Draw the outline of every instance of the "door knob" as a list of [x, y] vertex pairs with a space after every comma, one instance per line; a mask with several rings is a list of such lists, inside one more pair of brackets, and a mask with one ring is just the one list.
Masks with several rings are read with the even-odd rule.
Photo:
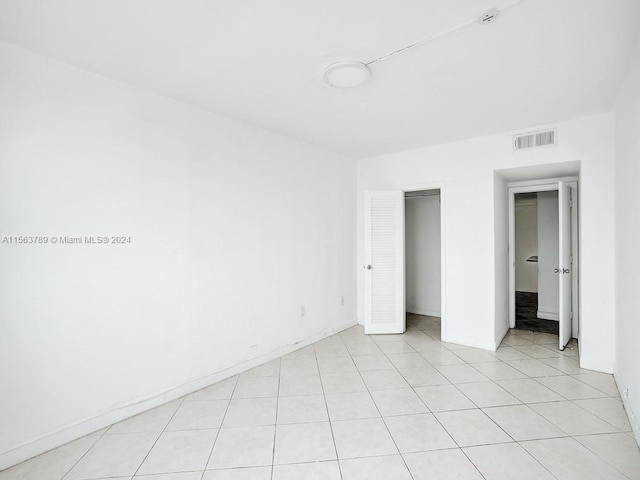
[[364, 267], [368, 270], [371, 270], [372, 268], [372, 266], [371, 265], [367, 265]]

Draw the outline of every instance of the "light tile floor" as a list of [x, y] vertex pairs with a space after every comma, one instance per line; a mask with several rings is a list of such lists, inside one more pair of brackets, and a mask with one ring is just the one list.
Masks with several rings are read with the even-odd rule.
[[249, 371], [119, 423], [0, 473], [0, 480], [94, 480], [98, 479], [143, 480], [412, 480], [433, 479], [539, 480], [640, 479], [640, 456], [612, 376], [579, 369], [575, 342], [562, 352], [557, 350], [557, 336], [511, 330], [496, 353], [441, 342], [438, 318], [410, 315], [405, 335], [365, 336], [361, 327], [355, 327]]

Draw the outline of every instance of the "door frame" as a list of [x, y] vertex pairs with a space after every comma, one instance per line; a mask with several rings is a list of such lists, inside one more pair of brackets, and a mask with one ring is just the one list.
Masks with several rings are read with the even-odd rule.
[[563, 181], [571, 187], [571, 199], [573, 207], [571, 214], [572, 246], [572, 289], [572, 336], [578, 339], [580, 334], [579, 295], [579, 241], [580, 233], [578, 220], [579, 216], [579, 180], [577, 176], [573, 176], [518, 182], [511, 182], [507, 184], [508, 194], [508, 210], [509, 216], [508, 220], [509, 240], [508, 246], [509, 288], [509, 328], [515, 328], [515, 195], [519, 193], [529, 193], [558, 190], [558, 182]]
[[[403, 195], [409, 192], [413, 192], [427, 190], [440, 190], [440, 249], [441, 273], [440, 277], [441, 291], [441, 311], [440, 315], [441, 323], [441, 340], [446, 342], [447, 336], [446, 307], [446, 240], [446, 208], [445, 182], [441, 181], [406, 185], [401, 188]], [[405, 301], [405, 316], [406, 314], [406, 257], [404, 260], [405, 280], [403, 288], [403, 292]], [[406, 239], [406, 224], [403, 230], [403, 234]]]

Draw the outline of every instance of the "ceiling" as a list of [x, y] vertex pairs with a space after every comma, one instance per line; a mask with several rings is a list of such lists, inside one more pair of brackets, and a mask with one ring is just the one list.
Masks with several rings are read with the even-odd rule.
[[336, 61], [353, 60], [367, 62], [422, 39], [467, 22], [489, 8], [510, 5], [511, 0], [61, 0], [0, 0], [0, 39], [68, 63], [197, 106], [354, 157], [365, 157], [564, 120], [610, 110], [640, 33], [640, 2], [636, 0], [526, 0], [504, 11], [495, 22], [488, 25], [472, 25], [372, 66], [372, 81], [358, 88], [334, 89], [323, 84], [323, 68]]

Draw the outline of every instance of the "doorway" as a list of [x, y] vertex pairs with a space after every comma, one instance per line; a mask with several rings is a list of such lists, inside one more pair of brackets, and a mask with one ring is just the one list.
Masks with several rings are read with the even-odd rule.
[[[364, 326], [366, 334], [403, 334], [407, 327], [407, 311], [411, 310], [431, 316], [430, 333], [440, 338], [446, 338], [446, 325], [443, 299], [445, 295], [444, 279], [444, 198], [442, 185], [437, 183], [425, 186], [386, 191], [366, 191], [364, 201], [365, 212], [364, 219], [364, 247], [365, 253], [364, 276], [365, 298], [364, 308], [365, 318]], [[406, 222], [405, 210], [409, 211], [409, 266], [407, 265]], [[409, 273], [409, 293], [407, 296], [407, 269]]]
[[405, 306], [407, 327], [427, 328], [440, 339], [441, 321], [441, 232], [440, 189], [409, 191], [404, 194], [405, 210]]
[[577, 178], [529, 182], [525, 185], [509, 184], [509, 301], [510, 305], [509, 320], [511, 328], [557, 335], [559, 349], [563, 350], [570, 340], [578, 337], [579, 318], [578, 313], [578, 251]]

